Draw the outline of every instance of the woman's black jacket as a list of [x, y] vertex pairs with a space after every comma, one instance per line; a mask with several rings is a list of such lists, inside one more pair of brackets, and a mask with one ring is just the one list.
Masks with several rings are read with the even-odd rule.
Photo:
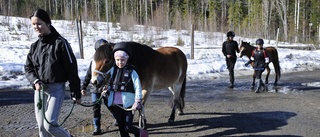
[[74, 94], [72, 95], [78, 99], [82, 98], [81, 97], [80, 88], [80, 79], [78, 75], [78, 70], [77, 61], [71, 47], [66, 39], [62, 37], [57, 33], [50, 33], [49, 35], [43, 36], [39, 36], [39, 38], [36, 42], [32, 44], [26, 60], [25, 67], [25, 74], [30, 83], [33, 85], [39, 80], [43, 82], [44, 84], [51, 83], [69, 82], [70, 91]]

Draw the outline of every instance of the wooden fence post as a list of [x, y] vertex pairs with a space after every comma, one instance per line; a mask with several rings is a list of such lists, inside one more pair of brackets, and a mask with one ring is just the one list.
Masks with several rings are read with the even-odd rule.
[[191, 59], [194, 59], [194, 26], [195, 25], [191, 24]]
[[[83, 59], [84, 59], [83, 46], [83, 42], [82, 27], [81, 20], [81, 16], [79, 16], [79, 22], [77, 18], [76, 20], [77, 28], [79, 45], [80, 58]], [[80, 24], [80, 28], [79, 25], [78, 24]]]

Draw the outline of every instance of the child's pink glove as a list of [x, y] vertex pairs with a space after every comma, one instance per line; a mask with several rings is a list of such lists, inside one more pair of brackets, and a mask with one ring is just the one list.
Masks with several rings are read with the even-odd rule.
[[142, 107], [142, 103], [141, 105], [142, 100], [140, 99], [135, 99], [135, 101], [132, 107], [132, 110], [136, 111], [134, 110], [140, 110]]

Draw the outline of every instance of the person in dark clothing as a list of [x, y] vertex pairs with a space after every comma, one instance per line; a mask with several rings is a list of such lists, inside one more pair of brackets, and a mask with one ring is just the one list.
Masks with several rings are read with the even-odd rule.
[[259, 93], [260, 91], [265, 89], [264, 86], [264, 84], [261, 78], [262, 74], [267, 66], [269, 62], [269, 59], [263, 47], [264, 41], [261, 39], [257, 39], [256, 42], [257, 48], [253, 51], [252, 56], [249, 61], [245, 64], [247, 66], [253, 62], [253, 68], [255, 72], [257, 80], [255, 85], [257, 85], [257, 88], [255, 90], [256, 93]]
[[[101, 103], [98, 103], [93, 106], [93, 120], [94, 130], [92, 134], [94, 135], [98, 135], [101, 134]], [[92, 63], [91, 61], [85, 77], [82, 85], [81, 90], [82, 95], [86, 95], [86, 91], [90, 83], [92, 71]], [[96, 86], [91, 86], [90, 89], [92, 102], [96, 102], [101, 96], [101, 91], [103, 87], [99, 88], [95, 87]], [[109, 43], [107, 41], [103, 39], [100, 39], [95, 42], [94, 48], [96, 51], [99, 47]], [[107, 107], [107, 99], [106, 97], [102, 97], [104, 103]], [[108, 108], [112, 114], [112, 112], [111, 109], [108, 106]], [[117, 125], [116, 120], [114, 124]]]
[[34, 29], [38, 34], [38, 40], [31, 45], [24, 68], [26, 77], [35, 90], [34, 94], [35, 114], [39, 130], [39, 136], [42, 137], [54, 136], [59, 137], [70, 137], [71, 135], [64, 128], [57, 126], [60, 112], [65, 97], [66, 83], [68, 80], [71, 93], [71, 98], [78, 103], [81, 103], [80, 80], [78, 73], [77, 61], [71, 47], [66, 39], [61, 36], [51, 24], [51, 20], [47, 12], [42, 9], [37, 9], [30, 17], [31, 22]]
[[226, 58], [226, 62], [227, 68], [229, 72], [230, 84], [228, 87], [230, 88], [234, 88], [234, 70], [235, 64], [237, 60], [237, 57], [236, 52], [239, 53], [239, 50], [238, 43], [232, 39], [235, 37], [235, 33], [233, 31], [229, 31], [227, 34], [227, 40], [223, 43], [222, 47], [222, 51], [224, 55]]

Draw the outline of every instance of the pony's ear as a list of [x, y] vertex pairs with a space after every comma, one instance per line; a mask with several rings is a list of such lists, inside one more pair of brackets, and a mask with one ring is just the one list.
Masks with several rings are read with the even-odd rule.
[[114, 51], [113, 50], [115, 44], [110, 44], [110, 46], [108, 46], [108, 50], [110, 51]]
[[112, 50], [113, 50], [113, 49], [116, 44], [117, 43], [110, 43], [111, 46], [110, 46]]

